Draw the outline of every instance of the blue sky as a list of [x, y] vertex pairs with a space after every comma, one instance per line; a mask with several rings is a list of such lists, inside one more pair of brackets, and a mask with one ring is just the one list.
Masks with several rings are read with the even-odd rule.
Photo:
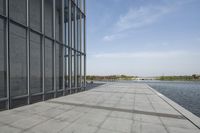
[[103, 75], [122, 74], [142, 76], [176, 75], [190, 75], [196, 73], [200, 74], [200, 0], [87, 0], [87, 75]]

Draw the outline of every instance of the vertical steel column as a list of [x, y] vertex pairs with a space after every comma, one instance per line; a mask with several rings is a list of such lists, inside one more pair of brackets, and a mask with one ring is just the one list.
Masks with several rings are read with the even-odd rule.
[[45, 66], [44, 68], [45, 62], [45, 56], [44, 58], [45, 54], [45, 48], [44, 50], [45, 46], [45, 42], [44, 29], [44, 0], [42, 0], [42, 8], [41, 6], [42, 10], [42, 87], [43, 99], [44, 102], [45, 98]]
[[11, 106], [10, 101], [11, 103], [10, 98], [10, 76], [9, 65], [10, 67], [9, 60], [9, 18], [8, 20], [9, 16], [9, 2], [10, 1], [6, 0], [6, 18], [7, 16], [6, 21], [6, 31], [5, 29], [6, 33], [6, 72], [7, 70], [6, 77], [6, 85], [7, 89], [6, 87], [7, 91], [7, 109], [10, 109], [11, 108], [10, 104]]
[[26, 25], [28, 28], [26, 30], [26, 36], [27, 50], [27, 87], [28, 91], [26, 92], [28, 92], [28, 96], [27, 101], [28, 99], [27, 103], [30, 104], [30, 53], [29, 55], [30, 51], [30, 45], [29, 40], [30, 36], [29, 23], [29, 0], [25, 1], [27, 2], [26, 5], [27, 3], [26, 8], [27, 8], [26, 13], [27, 21]]
[[77, 38], [77, 8], [78, 7], [74, 6], [74, 50], [75, 48], [74, 55], [74, 69], [75, 83], [75, 91], [77, 91], [77, 66], [78, 68], [77, 63], [77, 50], [76, 52], [77, 48], [78, 41]]
[[69, 19], [68, 26], [68, 35], [69, 47], [68, 51], [69, 51], [68, 55], [69, 55], [68, 63], [68, 67], [69, 71], [68, 69], [69, 73], [69, 81], [70, 95], [71, 93], [71, 88], [72, 84], [71, 86], [72, 76], [71, 78], [72, 74], [72, 48], [71, 50], [72, 44], [72, 39], [71, 41], [72, 37], [72, 29], [71, 25], [72, 27], [71, 20], [71, 0], [67, 0], [69, 1], [69, 10], [68, 8], [69, 12], [69, 16], [68, 21]]
[[[82, 12], [81, 13], [80, 11], [80, 25], [79, 23], [80, 27], [79, 26], [80, 31], [79, 29], [80, 35], [79, 33], [80, 39], [79, 37], [80, 41], [80, 50], [79, 48], [80, 52], [80, 76], [79, 74], [80, 78], [80, 82], [81, 86], [80, 85], [82, 91]], [[80, 1], [80, 5], [81, 9], [80, 7], [81, 10], [82, 11], [82, 0]]]
[[[62, 81], [63, 81], [62, 86], [63, 90], [63, 94], [64, 96], [66, 92], [65, 85], [65, 53], [64, 55], [65, 51], [65, 47], [63, 44], [62, 49], [63, 47], [62, 52], [62, 58], [63, 56], [62, 63], [63, 67], [62, 68], [63, 73], [61, 74], [63, 74]], [[62, 8], [61, 11], [62, 9], [61, 13], [62, 15], [61, 19], [62, 23], [62, 43], [65, 44], [65, 33], [64, 26], [65, 28], [64, 23], [64, 11], [65, 5], [64, 4], [64, 0], [62, 0], [61, 4]]]
[[[86, 17], [84, 17], [84, 55], [85, 53], [84, 58], [84, 88], [86, 88]], [[85, 2], [85, 0], [84, 1], [84, 6], [85, 16], [86, 14], [86, 10], [85, 5], [86, 7]]]
[[55, 98], [57, 93], [56, 82], [56, 70], [55, 65], [56, 67], [55, 62], [56, 48], [56, 40], [55, 42], [56, 37], [55, 28], [56, 30], [55, 23], [55, 13], [56, 9], [55, 11], [56, 5], [55, 0], [53, 0], [53, 40], [54, 38], [53, 43], [53, 84], [54, 88], [53, 86], [54, 92], [54, 96]]

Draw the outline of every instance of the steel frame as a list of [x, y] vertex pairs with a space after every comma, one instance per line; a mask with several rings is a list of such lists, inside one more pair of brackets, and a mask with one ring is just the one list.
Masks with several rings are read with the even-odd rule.
[[[13, 108], [12, 101], [16, 99], [27, 98], [27, 104], [31, 104], [31, 100], [32, 96], [42, 96], [42, 100], [46, 100], [45, 96], [48, 94], [53, 94], [57, 98], [57, 93], [61, 93], [64, 95], [71, 94], [73, 89], [76, 93], [81, 90], [85, 90], [86, 84], [86, 17], [85, 0], [61, 0], [61, 11], [62, 17], [61, 15], [62, 24], [61, 22], [62, 28], [61, 32], [62, 34], [62, 42], [56, 40], [56, 13], [55, 15], [56, 9], [56, 0], [53, 0], [53, 37], [48, 37], [50, 36], [45, 35], [44, 10], [44, 0], [41, 0], [41, 31], [38, 31], [30, 27], [30, 15], [29, 10], [30, 3], [29, 5], [30, 0], [26, 0], [26, 24], [22, 24], [9, 17], [9, 0], [5, 0], [5, 14], [0, 14], [0, 19], [3, 19], [5, 22], [5, 31], [6, 61], [6, 97], [0, 98], [0, 102], [6, 102], [6, 108], [9, 109]], [[11, 22], [19, 26], [24, 28], [26, 31], [26, 41], [27, 49], [26, 47], [27, 58], [26, 62], [27, 72], [27, 93], [28, 94], [14, 97], [11, 97], [10, 80], [10, 61], [9, 54], [10, 56], [9, 46], [10, 48], [9, 39], [9, 26]], [[40, 36], [41, 36], [42, 48], [42, 91], [38, 93], [31, 94], [30, 87], [30, 32], [33, 32]], [[53, 43], [53, 91], [45, 91], [45, 63], [44, 65], [45, 57], [45, 38], [50, 39]], [[56, 83], [56, 59], [55, 55], [56, 43], [63, 47], [63, 51], [62, 52], [63, 56], [62, 69], [62, 87], [57, 90]], [[72, 88], [72, 50], [74, 53], [74, 60], [75, 86], [76, 87]], [[75, 8], [75, 19], [73, 20], [71, 19], [72, 11], [72, 3]], [[68, 31], [66, 31], [66, 27], [65, 16], [68, 16]], [[66, 13], [65, 6], [65, 2], [68, 2], [68, 10]], [[77, 22], [77, 14], [80, 14], [80, 22]], [[72, 38], [72, 28], [74, 29], [74, 38]], [[72, 39], [74, 39], [74, 47], [72, 47]], [[68, 82], [68, 86], [66, 86], [66, 80], [70, 80]], [[76, 24], [72, 27], [72, 21]], [[68, 62], [65, 62], [65, 58], [68, 58]], [[82, 77], [84, 77], [83, 84], [82, 83]], [[81, 86], [77, 85], [80, 81]], [[66, 71], [68, 71], [68, 75], [66, 75]], [[81, 41], [83, 36], [83, 42]], [[83, 75], [81, 74], [83, 70]], [[84, 69], [81, 67], [84, 66]], [[68, 76], [68, 78], [65, 77]]]

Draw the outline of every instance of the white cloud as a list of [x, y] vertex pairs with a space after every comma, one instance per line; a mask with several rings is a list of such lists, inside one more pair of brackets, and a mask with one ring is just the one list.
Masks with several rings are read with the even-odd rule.
[[190, 2], [195, 1], [193, 0], [185, 0], [181, 1], [177, 0], [167, 0], [167, 1], [161, 4], [149, 5], [142, 6], [133, 8], [133, 7], [128, 10], [129, 11], [122, 15], [121, 15], [117, 22], [114, 24], [113, 31], [114, 32], [109, 35], [107, 35], [103, 37], [103, 41], [111, 41], [116, 39], [124, 34], [126, 34], [127, 30], [137, 29], [145, 27], [153, 24], [160, 20], [163, 17], [168, 14], [173, 12], [184, 5], [189, 3]]
[[117, 27], [119, 31], [121, 31], [134, 28], [138, 28], [151, 24], [155, 22], [161, 17], [166, 14], [172, 11], [174, 7], [166, 5], [164, 6], [152, 6], [140, 7], [136, 9], [131, 8], [125, 15], [121, 16], [119, 20], [116, 24], [116, 28]]
[[93, 55], [93, 57], [98, 58], [109, 58], [116, 59], [135, 58], [139, 59], [137, 58], [141, 58], [145, 59], [143, 58], [150, 59], [148, 58], [155, 59], [159, 59], [163, 58], [161, 59], [172, 57], [185, 56], [197, 54], [200, 55], [199, 53], [194, 53], [183, 51], [167, 51], [165, 52], [144, 52], [122, 53], [107, 53], [97, 54]]
[[104, 36], [103, 41], [111, 41], [115, 39], [115, 35], [110, 35], [112, 36]]

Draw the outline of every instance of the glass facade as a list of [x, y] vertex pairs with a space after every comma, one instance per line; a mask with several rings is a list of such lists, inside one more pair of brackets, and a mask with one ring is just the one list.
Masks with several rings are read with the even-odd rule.
[[0, 0], [0, 110], [12, 108], [48, 99], [66, 95], [85, 90], [86, 64], [86, 52], [85, 48], [86, 43], [85, 38], [86, 31], [85, 30], [85, 0]]

